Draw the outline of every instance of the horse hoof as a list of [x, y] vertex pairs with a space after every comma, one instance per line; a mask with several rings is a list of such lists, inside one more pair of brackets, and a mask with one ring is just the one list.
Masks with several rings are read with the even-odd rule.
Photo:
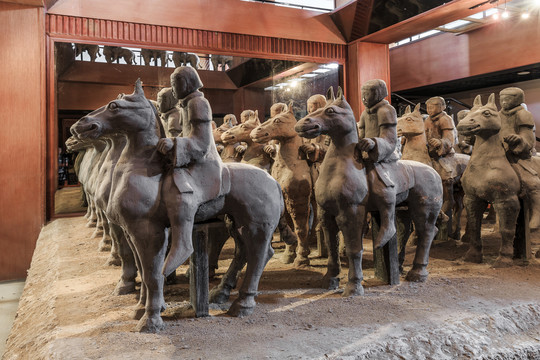
[[102, 237], [103, 235], [103, 230], [98, 228], [97, 227], [91, 236], [91, 238], [95, 238]]
[[480, 252], [473, 250], [468, 250], [464, 257], [463, 258], [464, 261], [469, 262], [478, 263], [482, 263], [483, 261], [483, 257], [482, 252]]
[[217, 288], [212, 289], [209, 294], [209, 303], [221, 304], [225, 303], [229, 300], [230, 294], [231, 293], [222, 288], [219, 287], [215, 287]]
[[305, 268], [309, 266], [310, 265], [310, 261], [309, 258], [300, 256], [299, 256], [295, 258], [293, 264], [294, 268], [299, 269]]
[[293, 252], [284, 252], [281, 257], [280, 259], [283, 264], [289, 264], [293, 263], [296, 256], [297, 255]]
[[334, 290], [338, 289], [339, 285], [339, 279], [340, 278], [336, 277], [325, 276], [323, 279], [323, 288], [327, 288], [329, 290]]
[[144, 305], [138, 304], [137, 304], [134, 309], [132, 315], [132, 319], [139, 320], [145, 315], [145, 309]]
[[360, 296], [364, 295], [364, 289], [361, 283], [348, 283], [345, 287], [342, 297]]
[[425, 269], [417, 270], [413, 269], [408, 272], [406, 277], [405, 280], [411, 282], [424, 282], [427, 280], [429, 272]]
[[113, 291], [113, 295], [117, 296], [129, 294], [135, 292], [135, 282], [124, 282], [120, 280]]
[[105, 264], [107, 266], [121, 266], [121, 259], [118, 257], [116, 257], [111, 254], [108, 258]]
[[96, 227], [97, 225], [97, 221], [94, 221], [90, 220], [86, 225], [86, 227], [91, 228]]
[[104, 241], [100, 241], [99, 245], [98, 246], [98, 251], [102, 252], [106, 252], [111, 250], [111, 244]]
[[160, 331], [164, 329], [164, 324], [162, 318], [158, 315], [154, 317], [150, 318], [145, 314], [139, 321], [135, 329], [135, 331], [140, 332], [151, 333], [155, 333]]
[[511, 257], [503, 256], [499, 256], [495, 261], [492, 266], [494, 268], [504, 268], [513, 266], [513, 261]]
[[236, 317], [242, 317], [251, 315], [253, 313], [255, 306], [254, 302], [253, 300], [253, 305], [249, 305], [244, 302], [246, 301], [239, 301], [237, 298], [232, 304], [227, 313], [228, 315]]

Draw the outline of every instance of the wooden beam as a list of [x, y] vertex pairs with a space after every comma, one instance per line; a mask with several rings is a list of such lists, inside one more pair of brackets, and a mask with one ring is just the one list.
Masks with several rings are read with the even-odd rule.
[[58, 2], [48, 10], [49, 14], [65, 15], [79, 17], [130, 22], [142, 24], [171, 26], [176, 27], [181, 26], [185, 28], [250, 35], [267, 36], [280, 38], [345, 44], [345, 40], [337, 27], [328, 14], [313, 11], [276, 6], [271, 4], [258, 3], [235, 0], [194, 0], [178, 2], [177, 0], [162, 0], [158, 2], [145, 0], [70, 0]]
[[[474, 14], [488, 9], [494, 6], [485, 0], [455, 0], [430, 10], [411, 18], [361, 38], [355, 41], [389, 44], [416, 35], [454, 21], [465, 18]], [[477, 7], [474, 6], [485, 3]]]

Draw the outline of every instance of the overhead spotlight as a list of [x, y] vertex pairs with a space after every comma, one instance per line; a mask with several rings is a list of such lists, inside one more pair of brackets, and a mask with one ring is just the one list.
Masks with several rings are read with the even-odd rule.
[[509, 13], [506, 9], [502, 14], [501, 16], [503, 19], [507, 19], [509, 17]]
[[494, 9], [493, 18], [494, 20], [498, 20], [500, 17], [500, 16], [499, 12], [497, 8]]
[[531, 15], [527, 12], [523, 13], [521, 15], [522, 20], [523, 19], [528, 19], [530, 16]]

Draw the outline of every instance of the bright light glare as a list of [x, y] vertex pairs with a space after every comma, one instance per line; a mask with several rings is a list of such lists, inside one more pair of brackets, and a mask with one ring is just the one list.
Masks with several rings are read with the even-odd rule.
[[312, 78], [317, 76], [317, 74], [308, 73], [306, 74], [301, 75], [301, 77], [308, 78]]
[[291, 80], [290, 86], [292, 87], [296, 87], [298, 85], [298, 81], [297, 80], [293, 80], [292, 82]]
[[339, 68], [339, 64], [337, 63], [328, 63], [330, 64], [326, 64], [325, 67], [331, 69], [335, 69]]
[[530, 15], [528, 14], [530, 13], [525, 12], [527, 13], [524, 13], [521, 15], [522, 19], [528, 19]]
[[507, 19], [509, 16], [508, 10], [507, 12], [506, 10], [501, 14], [503, 15], [501, 15], [503, 19]]
[[331, 71], [330, 69], [320, 68], [315, 70], [314, 69], [313, 73], [325, 73]]

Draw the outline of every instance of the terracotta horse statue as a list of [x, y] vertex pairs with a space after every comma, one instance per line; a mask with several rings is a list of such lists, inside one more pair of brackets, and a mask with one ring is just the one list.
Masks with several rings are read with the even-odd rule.
[[[80, 138], [99, 138], [118, 133], [125, 135], [126, 143], [113, 171], [110, 197], [107, 207], [107, 214], [124, 229], [140, 268], [142, 281], [140, 300], [136, 310], [137, 315], [144, 305], [144, 315], [140, 318], [136, 330], [156, 332], [164, 326], [160, 313], [164, 305], [163, 290], [164, 277], [189, 257], [189, 253], [182, 252], [183, 247], [179, 243], [187, 242], [182, 231], [179, 238], [173, 236], [171, 250], [166, 259], [165, 254], [167, 245], [166, 228], [170, 226], [164, 199], [171, 190], [164, 184], [174, 184], [171, 173], [163, 174], [164, 159], [155, 146], [160, 138], [156, 131], [157, 114], [154, 108], [144, 95], [141, 82], [137, 81], [134, 93], [113, 101], [82, 118], [73, 127]], [[250, 314], [254, 309], [259, 279], [267, 262], [273, 254], [271, 240], [283, 209], [282, 194], [278, 183], [265, 171], [246, 164], [223, 164], [223, 182], [231, 183], [218, 197], [200, 205], [195, 217], [196, 222], [207, 220], [223, 213], [230, 216], [239, 235], [235, 257], [217, 290], [213, 292], [213, 297], [224, 299], [236, 284], [238, 274], [247, 261], [246, 274], [237, 298], [230, 307], [229, 314], [237, 316]], [[191, 173], [194, 181], [188, 185], [195, 189], [205, 174]]]
[[288, 244], [281, 260], [285, 263], [294, 263], [295, 268], [309, 265], [309, 258], [310, 250], [308, 241], [309, 223], [309, 204], [312, 191], [312, 184], [309, 165], [306, 160], [299, 157], [299, 149], [303, 142], [302, 138], [293, 130], [297, 121], [294, 115], [291, 102], [288, 107], [253, 130], [250, 135], [254, 142], [261, 143], [266, 143], [271, 140], [276, 140], [280, 143], [272, 166], [271, 173], [281, 186], [285, 201], [286, 210], [292, 221], [298, 240], [297, 246]]
[[[376, 198], [372, 195], [374, 186], [384, 187], [384, 184], [376, 171], [355, 155], [359, 137], [353, 112], [343, 95], [340, 87], [335, 98], [332, 87], [328, 90], [326, 106], [317, 110], [298, 121], [295, 129], [302, 137], [313, 138], [322, 134], [328, 135], [332, 140], [321, 166], [319, 177], [315, 185], [315, 197], [318, 204], [323, 228], [329, 249], [328, 268], [325, 278], [330, 288], [336, 288], [339, 282], [340, 265], [337, 236], [338, 231], [342, 232], [349, 264], [348, 282], [342, 296], [362, 295], [364, 290], [361, 283], [363, 279], [362, 267], [363, 241], [365, 219], [367, 211], [376, 211]], [[412, 219], [418, 235], [418, 243], [412, 269], [407, 273], [407, 281], [425, 281], [428, 275], [427, 267], [431, 243], [437, 231], [435, 224], [442, 205], [443, 192], [440, 177], [434, 169], [426, 165], [413, 161], [402, 160], [397, 162], [397, 168], [392, 179], [396, 187], [396, 204], [408, 204], [408, 214]]]
[[[397, 126], [397, 135], [405, 137], [405, 143], [402, 148], [402, 155], [401, 159], [418, 161], [430, 166], [432, 166], [432, 160], [428, 152], [428, 144], [426, 138], [424, 126], [424, 118], [420, 111], [420, 104], [417, 104], [412, 112], [411, 107], [407, 106], [404, 114], [398, 119]], [[454, 180], [453, 188], [453, 193], [454, 203], [452, 215], [452, 227], [448, 235], [452, 238], [457, 240], [461, 239], [461, 215], [463, 208], [463, 197], [464, 195], [461, 184], [461, 178], [469, 161], [469, 156], [465, 154], [454, 154], [453, 158], [457, 176]], [[465, 240], [469, 238], [469, 234], [467, 229], [463, 238]]]
[[241, 162], [253, 165], [269, 172], [272, 164], [272, 159], [269, 154], [264, 151], [265, 143], [255, 143], [250, 136], [250, 133], [257, 127], [261, 125], [258, 115], [258, 111], [254, 111], [250, 116], [247, 121], [237, 126], [232, 127], [226, 131], [221, 135], [221, 139], [224, 144], [228, 145], [229, 144], [244, 143], [247, 145], [238, 145], [243, 147], [242, 149], [238, 149], [237, 151], [243, 153]]
[[499, 132], [501, 128], [501, 122], [495, 102], [495, 94], [490, 94], [487, 104], [483, 105], [479, 94], [474, 101], [473, 108], [459, 123], [457, 129], [464, 136], [475, 136], [475, 142], [469, 163], [462, 178], [462, 182], [465, 193], [464, 203], [467, 211], [468, 221], [471, 231], [470, 247], [464, 258], [467, 261], [479, 263], [483, 261], [483, 249], [481, 235], [481, 225], [484, 212], [490, 202], [498, 215], [500, 235], [502, 240], [495, 266], [505, 266], [512, 263], [514, 252], [514, 240], [520, 207], [519, 196], [521, 190], [520, 179], [507, 159], [504, 147]]
[[213, 130], [212, 134], [217, 148], [221, 158], [223, 162], [240, 162], [242, 158], [242, 153], [236, 150], [241, 144], [238, 142], [234, 142], [224, 143], [222, 139], [223, 132], [224, 133], [238, 124], [236, 118], [233, 114], [227, 114], [223, 120], [223, 124]]

